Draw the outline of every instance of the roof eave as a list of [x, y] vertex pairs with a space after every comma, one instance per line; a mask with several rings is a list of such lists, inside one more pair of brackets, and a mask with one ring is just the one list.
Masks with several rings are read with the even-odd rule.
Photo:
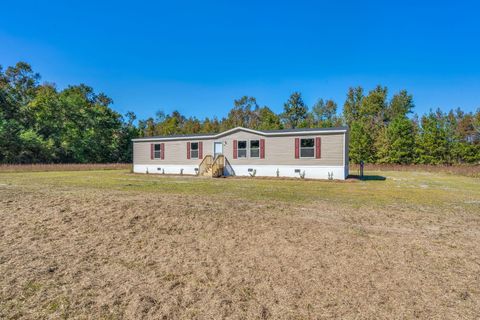
[[198, 135], [175, 137], [152, 137], [136, 138], [131, 140], [134, 142], [157, 141], [187, 140], [191, 140], [194, 139], [198, 140], [209, 139], [215, 139], [231, 133], [237, 131], [243, 131], [264, 136], [276, 136], [295, 135], [299, 135], [321, 133], [344, 133], [348, 131], [348, 128], [340, 128], [332, 129], [328, 128], [315, 130], [295, 131], [275, 132], [267, 132], [246, 128], [240, 127], [236, 127], [214, 135], [208, 135], [202, 136]]

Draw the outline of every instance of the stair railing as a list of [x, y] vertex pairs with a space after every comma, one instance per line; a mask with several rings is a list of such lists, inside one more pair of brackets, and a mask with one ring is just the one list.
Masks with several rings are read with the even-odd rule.
[[203, 159], [199, 166], [198, 175], [200, 175], [200, 176], [208, 170], [212, 165], [214, 161], [213, 162], [213, 157], [210, 155], [206, 155]]
[[225, 159], [224, 155], [218, 155], [215, 159], [212, 165], [212, 177], [219, 177], [223, 175], [223, 172], [225, 164]]

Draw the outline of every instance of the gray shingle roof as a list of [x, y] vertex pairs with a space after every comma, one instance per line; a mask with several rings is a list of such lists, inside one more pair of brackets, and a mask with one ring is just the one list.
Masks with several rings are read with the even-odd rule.
[[349, 128], [347, 127], [330, 127], [328, 128], [302, 128], [288, 129], [268, 130], [256, 130], [258, 131], [266, 133], [272, 133], [289, 132], [293, 132], [291, 133], [297, 132], [316, 131], [331, 131], [346, 130]]
[[348, 127], [342, 127], [320, 128], [299, 128], [291, 129], [269, 130], [262, 130], [250, 129], [241, 127], [237, 127], [222, 132], [216, 133], [207, 133], [185, 134], [181, 134], [162, 136], [155, 136], [143, 137], [135, 139], [132, 141], [144, 140], [167, 139], [185, 139], [197, 137], [207, 137], [205, 138], [221, 135], [226, 132], [238, 130], [252, 131], [265, 134], [274, 134], [302, 132], [319, 132], [340, 131], [344, 131], [348, 130]]

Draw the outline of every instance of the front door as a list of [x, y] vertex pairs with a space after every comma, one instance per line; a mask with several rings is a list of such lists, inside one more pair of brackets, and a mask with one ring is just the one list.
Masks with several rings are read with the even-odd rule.
[[223, 143], [221, 142], [214, 142], [214, 157], [218, 157], [216, 156], [223, 154]]

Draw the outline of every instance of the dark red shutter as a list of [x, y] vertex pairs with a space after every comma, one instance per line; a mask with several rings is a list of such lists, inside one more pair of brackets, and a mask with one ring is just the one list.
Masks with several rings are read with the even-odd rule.
[[299, 150], [300, 140], [299, 138], [295, 138], [295, 158], [298, 159], [299, 159]]
[[321, 139], [320, 137], [316, 137], [316, 158], [319, 159], [321, 158]]
[[161, 150], [160, 154], [161, 152], [161, 159], [164, 160], [165, 156], [165, 143], [161, 143], [160, 146]]
[[237, 140], [233, 140], [233, 159], [237, 159]]
[[190, 159], [190, 142], [187, 142], [187, 159]]
[[151, 155], [151, 160], [155, 159], [154, 158], [154, 144], [151, 144], [150, 149], [151, 153], [150, 157]]
[[260, 158], [263, 159], [265, 158], [265, 139], [260, 139]]
[[203, 142], [199, 142], [198, 145], [198, 157], [199, 159], [203, 159]]

